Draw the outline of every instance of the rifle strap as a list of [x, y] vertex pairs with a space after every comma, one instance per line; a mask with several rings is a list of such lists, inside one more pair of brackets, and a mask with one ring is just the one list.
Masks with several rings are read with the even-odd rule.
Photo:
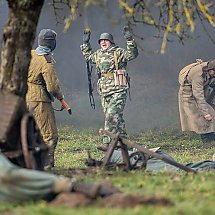
[[45, 59], [46, 59], [47, 63], [56, 63], [55, 59], [54, 58], [51, 54], [47, 55], [44, 55]]
[[50, 93], [49, 92], [47, 88], [45, 80], [41, 74], [40, 79], [42, 88], [45, 93], [52, 103], [53, 101], [54, 103], [54, 98], [52, 94]]
[[[131, 100], [130, 87], [130, 78], [127, 72], [126, 75], [127, 76], [125, 76], [127, 84], [128, 84], [128, 88], [129, 100]], [[116, 71], [116, 77], [118, 74], [118, 69], [119, 69], [117, 57], [116, 50], [114, 52], [114, 59]]]
[[46, 59], [47, 63], [51, 63], [52, 61], [52, 59], [50, 55], [44, 55], [45, 59]]
[[116, 51], [115, 49], [114, 54], [114, 59], [116, 71], [117, 74], [118, 71], [118, 64]]

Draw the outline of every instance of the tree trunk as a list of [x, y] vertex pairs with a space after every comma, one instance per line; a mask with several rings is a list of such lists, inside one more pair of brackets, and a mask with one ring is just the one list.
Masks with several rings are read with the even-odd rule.
[[[26, 115], [27, 109], [25, 100], [25, 96], [27, 92], [27, 81], [28, 69], [31, 58], [31, 49], [35, 37], [36, 29], [39, 17], [44, 1], [45, 0], [7, 0], [9, 8], [9, 16], [3, 30], [3, 35], [0, 68], [0, 147], [3, 153], [8, 153], [13, 152], [13, 154], [7, 157], [15, 158], [20, 149], [23, 150], [23, 138], [25, 136], [31, 145], [35, 143], [29, 139], [33, 136], [28, 136], [36, 129], [32, 126], [24, 126], [24, 130], [22, 122], [30, 124], [27, 120], [23, 121]], [[22, 165], [22, 158], [17, 160], [17, 164]], [[24, 132], [24, 136], [19, 134]]]
[[39, 17], [44, 0], [8, 0], [9, 11], [9, 15], [8, 20], [4, 28], [3, 32], [3, 36], [1, 56], [0, 77], [0, 89], [2, 92], [11, 93], [20, 96], [24, 98], [27, 91], [27, 79], [28, 69], [31, 57], [30, 53], [35, 36], [36, 29]]

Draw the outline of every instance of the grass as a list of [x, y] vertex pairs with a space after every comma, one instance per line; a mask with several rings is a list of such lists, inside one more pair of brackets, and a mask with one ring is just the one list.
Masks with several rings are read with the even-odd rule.
[[[18, 215], [24, 214], [33, 215], [47, 215], [74, 214], [78, 215], [82, 214], [103, 215], [110, 214], [114, 215], [141, 214], [147, 215], [158, 214], [164, 215], [171, 214], [186, 215], [190, 214], [201, 215], [205, 214], [209, 215], [215, 214], [215, 209], [214, 205], [215, 199], [215, 172], [200, 172], [195, 175], [182, 172], [172, 172], [164, 171], [155, 173], [149, 172], [144, 172], [140, 170], [126, 172], [121, 169], [115, 171], [98, 168], [91, 174], [86, 175], [82, 174], [72, 174], [62, 169], [75, 168], [86, 168], [84, 161], [88, 156], [87, 152], [88, 150], [93, 158], [101, 159], [104, 154], [95, 148], [100, 144], [101, 139], [95, 130], [83, 130], [79, 131], [70, 127], [62, 127], [59, 131], [59, 143], [56, 150], [56, 167], [63, 173], [70, 177], [74, 177], [86, 181], [98, 181], [105, 178], [110, 180], [125, 192], [149, 196], [154, 195], [167, 198], [173, 202], [174, 206], [138, 206], [132, 209], [102, 208], [91, 207], [71, 209], [60, 207], [54, 208], [49, 206], [46, 202], [42, 201], [35, 203], [28, 203], [21, 205], [4, 205], [0, 206], [0, 215], [9, 215], [13, 214]], [[183, 163], [194, 162], [204, 160], [211, 160], [214, 150], [214, 146], [210, 146], [203, 147], [201, 141], [197, 135], [190, 133], [182, 133], [175, 130], [167, 131], [150, 131], [137, 135], [131, 135], [129, 139], [144, 145], [148, 148], [159, 146], [166, 152], [173, 156], [179, 162]]]

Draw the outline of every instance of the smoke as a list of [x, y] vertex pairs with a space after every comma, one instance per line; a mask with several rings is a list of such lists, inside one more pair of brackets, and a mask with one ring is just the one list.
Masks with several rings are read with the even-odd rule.
[[[158, 129], [179, 128], [179, 118], [177, 98], [178, 86], [178, 73], [185, 65], [194, 62], [197, 57], [207, 61], [214, 59], [214, 45], [204, 33], [203, 29], [200, 27], [192, 34], [196, 39], [186, 41], [184, 45], [180, 44], [177, 40], [167, 44], [167, 51], [165, 55], [154, 54], [149, 51], [155, 51], [159, 49], [161, 45], [161, 39], [154, 38], [148, 28], [141, 27], [137, 29], [146, 38], [142, 41], [137, 39], [137, 43], [144, 47], [145, 52], [140, 51], [138, 58], [128, 63], [128, 71], [131, 77], [131, 102], [128, 98], [124, 115], [127, 127], [128, 133], [136, 132], [152, 129]], [[86, 68], [84, 58], [80, 50], [80, 45], [82, 42], [82, 35], [84, 27], [83, 18], [81, 17], [74, 23], [72, 23], [71, 27], [65, 34], [63, 31], [64, 23], [56, 25], [53, 9], [45, 3], [42, 11], [37, 29], [37, 35], [42, 28], [49, 28], [53, 29], [58, 33], [57, 40], [57, 47], [54, 54], [56, 62], [56, 70], [65, 94], [65, 98], [72, 108], [73, 113], [72, 117], [65, 112], [56, 112], [57, 121], [59, 126], [63, 125], [67, 125], [84, 128], [89, 127], [93, 127], [98, 128], [103, 127], [104, 119], [98, 95], [96, 91], [96, 84], [95, 84], [94, 95], [96, 103], [96, 110], [91, 109], [88, 97], [88, 92]], [[91, 29], [91, 45], [94, 50], [99, 48], [97, 41], [101, 32], [108, 32], [113, 34], [115, 42], [122, 47], [126, 48], [126, 42], [122, 34], [123, 22], [118, 25], [112, 25], [98, 8], [92, 8], [88, 15], [88, 23]], [[6, 3], [0, 2], [0, 17], [1, 32], [7, 18], [8, 12]], [[60, 105], [57, 101], [53, 104], [57, 107]], [[35, 39], [34, 49], [37, 44], [37, 38]], [[94, 75], [95, 82], [97, 77]]]

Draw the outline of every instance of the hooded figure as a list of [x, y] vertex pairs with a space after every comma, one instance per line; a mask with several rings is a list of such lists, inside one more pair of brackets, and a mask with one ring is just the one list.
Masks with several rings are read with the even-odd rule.
[[27, 104], [29, 110], [33, 112], [33, 115], [41, 133], [42, 137], [44, 141], [49, 147], [49, 156], [46, 162], [46, 168], [50, 168], [54, 166], [54, 151], [56, 147], [58, 140], [58, 134], [54, 112], [54, 110], [51, 103], [54, 97], [60, 100], [63, 98], [63, 95], [55, 69], [54, 60], [52, 56], [52, 52], [56, 46], [56, 32], [50, 29], [44, 29], [40, 31], [38, 38], [38, 47], [31, 52], [32, 58], [30, 63], [27, 82], [28, 86], [28, 91], [26, 96], [26, 100]]
[[[91, 46], [89, 42], [90, 38], [90, 31], [84, 31], [83, 41], [83, 45], [81, 45], [81, 49], [84, 57], [92, 63], [96, 64], [96, 67], [99, 78], [97, 85], [100, 96], [104, 114], [105, 116], [105, 122], [104, 129], [109, 131], [115, 133], [119, 132], [121, 136], [126, 136], [125, 122], [123, 118], [123, 111], [126, 103], [128, 86], [127, 79], [126, 77], [128, 77], [126, 72], [127, 62], [134, 59], [138, 56], [138, 50], [135, 42], [127, 26], [125, 26], [123, 32], [124, 36], [127, 40], [127, 49], [120, 48], [119, 46], [114, 43], [114, 40], [112, 35], [108, 33], [102, 33], [99, 38], [98, 42], [101, 48], [94, 52], [92, 50]], [[109, 136], [103, 136], [103, 144], [97, 148], [106, 151], [111, 140]]]
[[215, 99], [213, 93], [214, 88], [215, 84], [214, 80], [215, 74], [215, 61], [208, 62], [204, 62], [198, 59], [196, 62], [185, 67], [179, 72], [179, 89], [178, 96], [180, 119], [181, 123], [182, 131], [193, 131], [200, 135], [203, 142], [214, 141], [215, 137], [214, 130], [215, 132], [215, 113], [213, 108]]

